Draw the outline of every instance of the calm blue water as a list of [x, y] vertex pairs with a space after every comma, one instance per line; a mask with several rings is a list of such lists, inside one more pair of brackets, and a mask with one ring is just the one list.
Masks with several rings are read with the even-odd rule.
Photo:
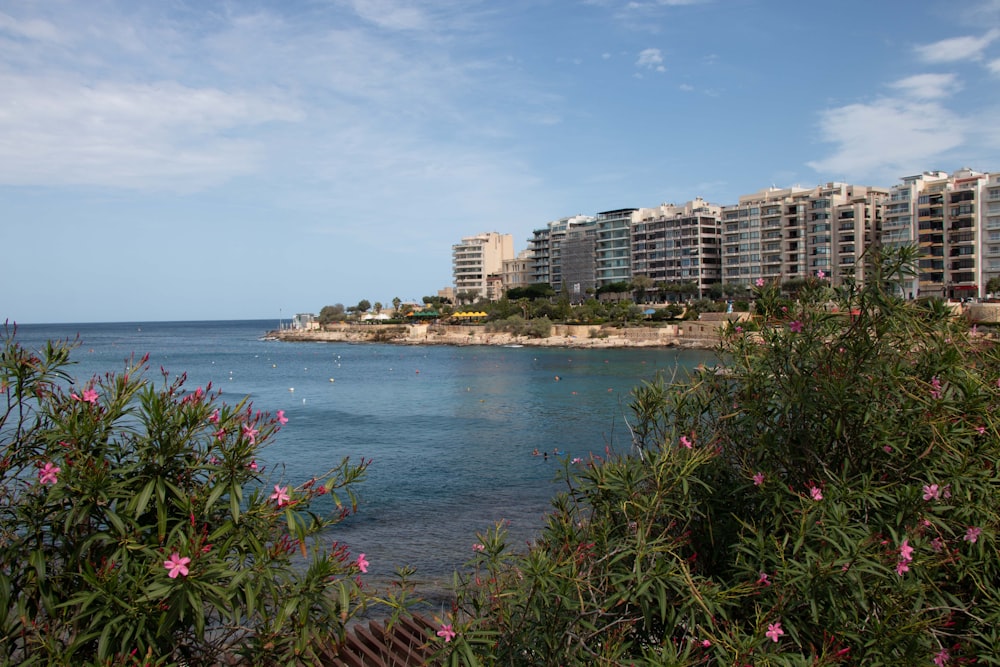
[[150, 379], [158, 382], [160, 365], [174, 375], [187, 372], [189, 390], [212, 383], [229, 403], [248, 395], [257, 409], [273, 412], [283, 408], [289, 421], [259, 460], [266, 466], [264, 483], [270, 486], [281, 478], [296, 485], [334, 466], [345, 456], [374, 460], [359, 491], [359, 513], [333, 530], [329, 538], [348, 544], [354, 554], [365, 552], [375, 581], [405, 564], [416, 566], [418, 578], [432, 588], [445, 581], [471, 556], [476, 533], [503, 519], [509, 520], [512, 544], [524, 543], [537, 533], [556, 487], [557, 458], [532, 457], [532, 450], [565, 452], [568, 457], [603, 453], [606, 446], [628, 446], [629, 438], [624, 422], [631, 388], [658, 371], [715, 362], [712, 353], [669, 349], [595, 350], [280, 342], [261, 340], [276, 321], [237, 321], [55, 325], [21, 325], [17, 337], [24, 344], [81, 336], [73, 375], [80, 378], [123, 369], [128, 356], [150, 353]]

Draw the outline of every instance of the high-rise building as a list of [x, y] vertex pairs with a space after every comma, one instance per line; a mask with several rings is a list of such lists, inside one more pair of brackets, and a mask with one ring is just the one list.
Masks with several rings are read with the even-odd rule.
[[479, 298], [490, 298], [489, 277], [502, 275], [504, 260], [514, 258], [512, 235], [490, 232], [462, 238], [460, 243], [452, 246], [453, 279], [457, 299], [473, 295]]
[[980, 287], [980, 296], [987, 294], [986, 285], [991, 279], [1000, 278], [1000, 173], [989, 173], [985, 188], [984, 198], [980, 203], [983, 225], [980, 237], [982, 271]]
[[595, 244], [595, 270], [596, 286], [599, 288], [612, 283], [630, 281], [632, 276], [631, 269], [631, 228], [639, 209], [629, 208], [602, 212], [597, 214]]
[[772, 188], [741, 197], [738, 205], [722, 206], [723, 282], [747, 285], [758, 279], [782, 282], [821, 274], [837, 284], [849, 277], [861, 277], [862, 270], [855, 264], [865, 247], [876, 238], [882, 203], [889, 193], [883, 189], [840, 183], [829, 183], [809, 189], [797, 187], [782, 189]]
[[566, 290], [572, 303], [580, 303], [586, 300], [596, 288], [596, 257], [595, 252], [597, 227], [595, 219], [589, 222], [571, 227], [562, 242], [561, 257], [561, 271], [562, 287]]
[[721, 207], [698, 198], [681, 206], [665, 204], [655, 208], [641, 208], [632, 229], [632, 276], [646, 275], [654, 285], [688, 283], [696, 284], [699, 297], [711, 286], [721, 282]]
[[534, 230], [532, 237], [528, 241], [528, 249], [530, 253], [532, 265], [531, 272], [532, 276], [531, 281], [536, 284], [548, 284], [558, 292], [563, 288], [562, 265], [562, 244], [568, 233], [575, 228], [592, 224], [595, 220], [594, 216], [576, 215], [563, 218], [547, 223], [546, 227]]

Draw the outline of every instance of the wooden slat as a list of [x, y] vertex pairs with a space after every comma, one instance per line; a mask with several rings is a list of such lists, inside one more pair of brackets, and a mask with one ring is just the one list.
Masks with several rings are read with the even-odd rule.
[[324, 663], [336, 667], [421, 667], [440, 663], [429, 661], [434, 652], [428, 632], [433, 626], [422, 616], [399, 618], [388, 631], [383, 622], [370, 621], [367, 627], [358, 623], [348, 633], [343, 646], [326, 653]]

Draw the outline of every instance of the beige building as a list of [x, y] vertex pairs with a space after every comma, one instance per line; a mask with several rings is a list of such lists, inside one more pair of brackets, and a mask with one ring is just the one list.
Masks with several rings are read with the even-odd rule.
[[1000, 276], [1000, 175], [979, 172], [966, 168], [950, 174], [937, 171], [906, 177], [890, 190], [889, 200], [885, 203], [880, 239], [886, 245], [918, 244], [920, 251], [918, 275], [906, 285], [905, 296], [936, 296], [944, 298], [974, 298], [986, 295], [985, 285], [993, 277]]
[[741, 197], [737, 205], [722, 206], [723, 282], [749, 285], [759, 278], [782, 282], [794, 279], [822, 275], [837, 284], [850, 277], [861, 277], [855, 261], [876, 236], [882, 203], [890, 196], [888, 190], [842, 183], [829, 183], [813, 188], [794, 187], [782, 189], [772, 188]]
[[504, 261], [515, 258], [512, 235], [490, 232], [462, 238], [461, 243], [452, 246], [453, 275], [456, 298], [462, 299], [464, 295], [474, 294], [479, 298], [489, 298], [489, 277], [502, 275]]
[[516, 258], [503, 261], [501, 290], [501, 294], [507, 290], [515, 288], [524, 287], [533, 284], [533, 268], [532, 255], [530, 249], [526, 249], [518, 253]]

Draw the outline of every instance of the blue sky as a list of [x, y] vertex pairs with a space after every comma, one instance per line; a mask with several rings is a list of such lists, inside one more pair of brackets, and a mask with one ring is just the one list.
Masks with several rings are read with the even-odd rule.
[[1000, 0], [937, 1], [855, 0], [822, 3], [775, 0], [312, 0], [213, 2], [206, 0], [0, 0], [0, 244], [5, 268], [0, 284], [0, 318], [26, 323], [291, 317], [329, 304], [418, 299], [451, 283], [450, 249], [461, 237], [487, 231], [510, 232], [521, 250], [533, 230], [563, 216], [702, 198], [723, 205], [768, 186], [813, 185], [835, 180], [884, 186], [921, 170], [1000, 169]]

